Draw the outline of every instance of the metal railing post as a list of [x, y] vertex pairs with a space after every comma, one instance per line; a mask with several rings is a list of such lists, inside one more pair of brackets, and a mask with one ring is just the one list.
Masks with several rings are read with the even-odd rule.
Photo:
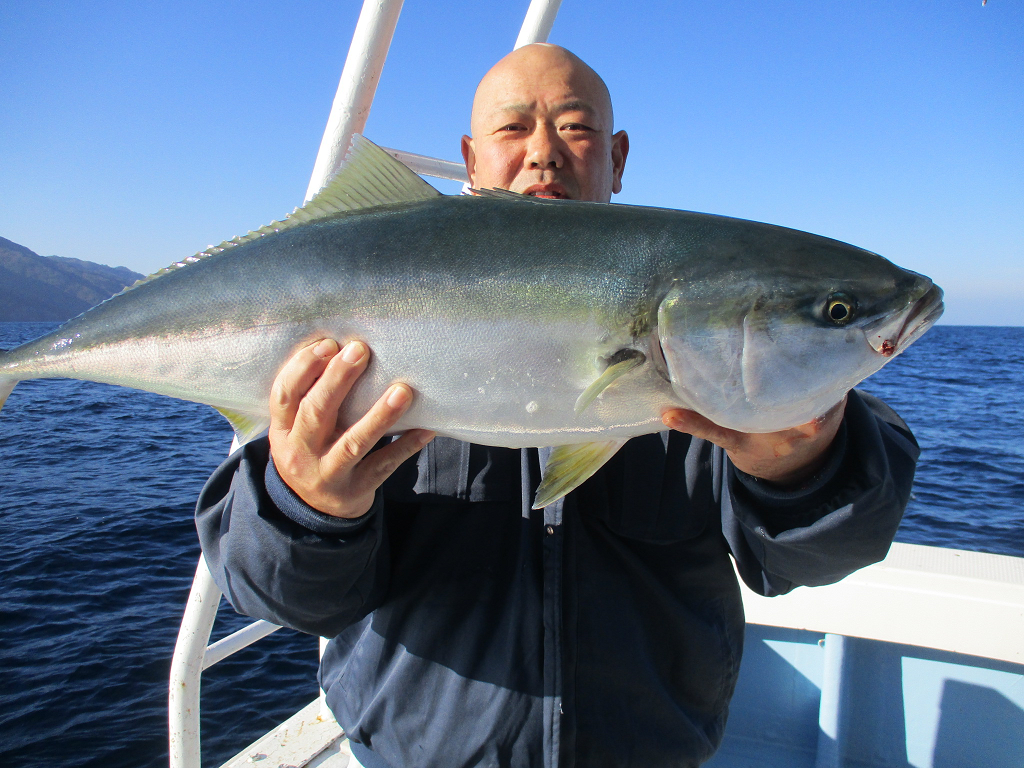
[[841, 768], [845, 763], [843, 755], [846, 738], [846, 704], [847, 690], [845, 686], [850, 659], [851, 641], [845, 636], [828, 633], [824, 639], [824, 655], [823, 672], [819, 710], [819, 736], [816, 755], [815, 768]]
[[[171, 663], [169, 693], [169, 768], [199, 768], [201, 761], [200, 734], [200, 683], [203, 669], [276, 630], [276, 626], [264, 621], [256, 622], [207, 648], [221, 597], [204, 558], [200, 556]], [[364, 0], [304, 200], [309, 201], [340, 168], [353, 134], [363, 133], [404, 0]], [[514, 48], [547, 40], [562, 0], [532, 0]], [[466, 181], [465, 170], [460, 164], [395, 150], [387, 150], [419, 173], [462, 181]], [[333, 717], [327, 708], [321, 691], [320, 704], [322, 718]], [[328, 640], [320, 638], [320, 657]]]
[[169, 768], [200, 768], [200, 681], [208, 640], [217, 614], [221, 593], [214, 581], [203, 556], [199, 560], [179, 632], [171, 664], [168, 707], [169, 725]]
[[337, 171], [342, 163], [353, 133], [362, 133], [365, 126], [402, 6], [404, 0], [365, 0], [356, 27], [306, 194], [305, 200], [309, 201]]
[[556, 16], [558, 12], [561, 0], [532, 0], [515, 44], [514, 49], [533, 43], [546, 42], [549, 36]]

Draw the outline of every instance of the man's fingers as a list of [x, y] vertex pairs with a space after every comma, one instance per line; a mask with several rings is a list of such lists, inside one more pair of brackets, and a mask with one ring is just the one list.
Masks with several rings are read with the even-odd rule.
[[364, 459], [359, 468], [359, 482], [361, 486], [376, 489], [404, 462], [419, 451], [436, 436], [432, 431], [421, 429], [415, 429], [407, 432], [391, 443], [375, 451]]
[[319, 451], [334, 434], [341, 406], [355, 382], [364, 371], [369, 359], [369, 350], [363, 342], [354, 341], [345, 345], [340, 354], [333, 357], [322, 374], [303, 397], [294, 420], [293, 428], [296, 436]]
[[325, 462], [330, 471], [344, 467], [350, 467], [361, 461], [376, 443], [394, 426], [411, 404], [413, 395], [412, 391], [408, 385], [400, 383], [391, 386], [364, 416], [343, 433], [325, 457]]
[[703, 416], [693, 411], [684, 409], [671, 409], [662, 415], [663, 423], [669, 428], [690, 434], [698, 438], [707, 440], [727, 450], [732, 450], [738, 446], [742, 439], [743, 435], [733, 430], [720, 426]]
[[278, 374], [272, 387], [270, 401], [270, 410], [272, 422], [275, 428], [287, 431], [291, 429], [303, 398], [339, 350], [337, 342], [331, 339], [324, 339], [306, 346], [293, 355]]

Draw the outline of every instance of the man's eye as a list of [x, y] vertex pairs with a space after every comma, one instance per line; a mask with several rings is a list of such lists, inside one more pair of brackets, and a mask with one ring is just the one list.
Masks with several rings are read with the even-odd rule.
[[580, 123], [568, 123], [561, 126], [561, 130], [565, 131], [584, 132], [588, 132], [594, 130], [587, 125]]
[[523, 126], [519, 124], [510, 124], [503, 126], [498, 129], [499, 132], [512, 132], [524, 130]]

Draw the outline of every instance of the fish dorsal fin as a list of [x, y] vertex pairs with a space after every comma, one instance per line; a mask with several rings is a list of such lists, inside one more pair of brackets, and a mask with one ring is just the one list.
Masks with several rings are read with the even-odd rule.
[[508, 190], [496, 188], [480, 189], [471, 187], [468, 191], [472, 195], [480, 197], [500, 199], [510, 199], [526, 201], [531, 199], [536, 200], [530, 196]]
[[153, 280], [165, 274], [242, 244], [256, 240], [270, 234], [287, 230], [316, 220], [330, 217], [342, 213], [385, 205], [430, 200], [442, 194], [401, 162], [360, 134], [354, 134], [348, 152], [340, 169], [313, 198], [280, 221], [276, 221], [245, 234], [220, 243], [141, 279], [121, 293]]
[[333, 178], [307, 203], [289, 216], [303, 219], [299, 223], [336, 214], [343, 211], [350, 211], [385, 205], [433, 199], [442, 194], [400, 161], [360, 134], [354, 134], [344, 162]]
[[554, 447], [545, 465], [543, 479], [537, 491], [533, 509], [539, 509], [545, 507], [561, 498], [582, 484], [601, 468], [628, 440], [622, 439], [609, 441], [566, 445]]
[[498, 188], [482, 189], [470, 188], [469, 192], [474, 196], [495, 199], [513, 200], [523, 202], [541, 204], [557, 204], [561, 202], [560, 200], [533, 196]]
[[346, 157], [338, 172], [303, 207], [297, 208], [282, 221], [275, 221], [247, 234], [211, 247], [192, 258], [203, 258], [272, 233], [288, 230], [316, 220], [327, 218], [342, 213], [385, 205], [428, 200], [442, 195], [401, 162], [360, 134], [354, 134]]

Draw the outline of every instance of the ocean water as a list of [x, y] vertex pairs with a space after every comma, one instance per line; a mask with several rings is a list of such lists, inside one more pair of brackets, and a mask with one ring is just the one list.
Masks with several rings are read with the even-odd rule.
[[[85, 381], [23, 381], [9, 398], [0, 420], [0, 765], [84, 767], [163, 766], [167, 765], [166, 704], [170, 656], [199, 553], [192, 517], [196, 497], [206, 477], [226, 454], [232, 437], [226, 422], [209, 407]], [[923, 446], [913, 497], [897, 540], [1024, 557], [1024, 328], [938, 327], [863, 385], [902, 413]], [[203, 764], [215, 767], [315, 697], [316, 641], [289, 630], [282, 630], [204, 673], [202, 705]], [[0, 324], [0, 348], [8, 348], [50, 330], [54, 324]], [[214, 639], [246, 623], [222, 604]]]

